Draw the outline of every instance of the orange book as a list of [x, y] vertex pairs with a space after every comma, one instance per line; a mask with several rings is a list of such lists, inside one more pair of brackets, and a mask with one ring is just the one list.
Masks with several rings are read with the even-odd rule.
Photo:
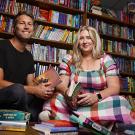
[[51, 86], [54, 87], [55, 87], [62, 82], [59, 76], [59, 75], [56, 70], [52, 67], [47, 70], [42, 74], [35, 78], [34, 82], [37, 84], [47, 82], [48, 81], [52, 83]]
[[56, 126], [54, 127], [71, 127], [75, 125], [72, 123], [72, 122], [64, 120], [48, 120], [47, 122], [52, 124]]

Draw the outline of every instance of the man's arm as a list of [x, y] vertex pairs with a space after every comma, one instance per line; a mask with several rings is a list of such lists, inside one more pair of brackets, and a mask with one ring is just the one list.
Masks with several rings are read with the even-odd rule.
[[[27, 84], [29, 85], [25, 85], [24, 88], [27, 93], [33, 94], [41, 98], [46, 99], [50, 98], [53, 94], [54, 89], [49, 87], [49, 86], [51, 83], [42, 84], [34, 86], [33, 79], [34, 79], [34, 75], [33, 74], [29, 74], [27, 77]], [[0, 89], [7, 87], [15, 83], [11, 82], [10, 82], [6, 80], [4, 80], [4, 72], [2, 68], [0, 68]]]
[[0, 68], [0, 89], [10, 86], [11, 85], [15, 83], [11, 82], [4, 80], [4, 72], [2, 68]]

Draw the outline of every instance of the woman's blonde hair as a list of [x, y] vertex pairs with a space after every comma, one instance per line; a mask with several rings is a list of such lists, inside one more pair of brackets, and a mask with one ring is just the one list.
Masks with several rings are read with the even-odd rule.
[[96, 59], [100, 58], [102, 54], [101, 47], [101, 40], [99, 35], [96, 29], [92, 27], [88, 26], [84, 26], [80, 27], [80, 28], [78, 32], [77, 39], [75, 45], [73, 47], [73, 57], [72, 61], [75, 65], [76, 69], [81, 69], [82, 55], [81, 51], [79, 46], [80, 34], [82, 31], [87, 30], [89, 34], [89, 35], [91, 38], [94, 44], [93, 48], [92, 49], [92, 56], [95, 60]]

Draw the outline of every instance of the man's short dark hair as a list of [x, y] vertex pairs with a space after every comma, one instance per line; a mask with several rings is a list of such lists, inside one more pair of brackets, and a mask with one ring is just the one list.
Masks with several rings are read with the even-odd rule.
[[34, 23], [34, 16], [30, 13], [25, 11], [21, 11], [19, 12], [18, 13], [14, 18], [13, 25], [14, 29], [15, 28], [18, 20], [17, 20], [19, 16], [24, 15], [29, 16], [33, 21], [33, 25]]

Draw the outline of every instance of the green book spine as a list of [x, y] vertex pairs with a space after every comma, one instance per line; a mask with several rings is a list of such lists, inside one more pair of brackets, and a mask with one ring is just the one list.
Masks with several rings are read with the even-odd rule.
[[10, 110], [0, 109], [0, 120], [6, 120], [19, 121], [23, 121], [21, 120], [25, 121], [29, 121], [30, 117], [30, 113], [16, 110]]
[[92, 131], [97, 135], [112, 135], [112, 134], [108, 129], [104, 127], [89, 119], [84, 116], [81, 115], [81, 116], [78, 115], [74, 113], [74, 115], [73, 113], [70, 117], [71, 121], [76, 122], [80, 125], [88, 129], [92, 129], [90, 130]]

